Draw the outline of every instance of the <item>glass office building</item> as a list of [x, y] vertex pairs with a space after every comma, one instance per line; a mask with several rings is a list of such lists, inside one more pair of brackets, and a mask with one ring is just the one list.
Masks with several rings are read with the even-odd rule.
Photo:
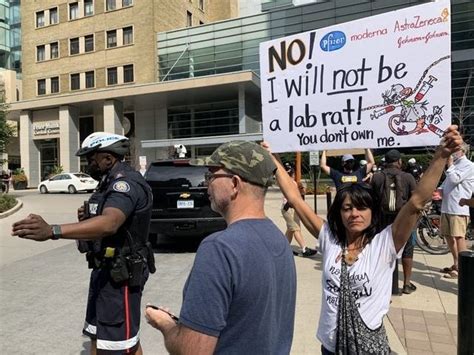
[[21, 74], [21, 25], [20, 0], [0, 0], [0, 68], [2, 68], [16, 71], [19, 78]]
[[[251, 16], [190, 28], [160, 33], [157, 38], [159, 70], [157, 76], [159, 81], [168, 81], [249, 70], [259, 74], [259, 46], [260, 42], [383, 13], [427, 2], [410, 0], [368, 0], [320, 1], [300, 6], [294, 6], [295, 0], [267, 0], [262, 2], [262, 13]], [[474, 78], [470, 79], [474, 70], [474, 2], [470, 0], [452, 0], [451, 16], [452, 22], [452, 105], [454, 120], [465, 117], [463, 122], [466, 135], [474, 134], [474, 115], [469, 115], [474, 109]], [[235, 122], [230, 114], [219, 121], [220, 132], [238, 133], [235, 126]], [[185, 107], [174, 107], [168, 113], [170, 133], [176, 136], [175, 124], [177, 117], [174, 111], [181, 112]], [[186, 119], [181, 115], [180, 125], [186, 133], [194, 123], [189, 114]], [[208, 115], [218, 121], [219, 111], [207, 111]], [[237, 106], [228, 103], [228, 107], [230, 111]], [[229, 126], [224, 128], [226, 118]], [[212, 125], [208, 125], [207, 129], [212, 130]]]

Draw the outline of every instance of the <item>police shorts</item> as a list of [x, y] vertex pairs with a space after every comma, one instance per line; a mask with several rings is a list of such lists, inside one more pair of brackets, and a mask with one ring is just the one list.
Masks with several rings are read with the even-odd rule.
[[135, 351], [139, 344], [139, 331], [141, 311], [141, 300], [143, 288], [148, 276], [148, 270], [145, 265], [143, 279], [141, 287], [134, 287], [130, 288], [124, 283], [117, 284], [110, 279], [110, 270], [106, 269], [94, 269], [91, 273], [87, 308], [83, 334], [97, 341], [97, 350], [113, 354], [122, 354], [127, 351]]
[[467, 230], [468, 220], [469, 216], [447, 214], [442, 212], [441, 217], [441, 221], [440, 232], [443, 237], [465, 237]]
[[292, 232], [298, 231], [302, 230], [301, 229], [299, 225], [299, 219], [295, 211], [291, 208], [287, 210], [281, 209], [281, 212], [284, 219], [285, 220], [287, 229]]

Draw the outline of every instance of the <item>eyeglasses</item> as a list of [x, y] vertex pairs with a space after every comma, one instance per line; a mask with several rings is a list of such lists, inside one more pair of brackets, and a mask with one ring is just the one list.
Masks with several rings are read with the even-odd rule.
[[206, 172], [204, 175], [205, 182], [208, 184], [217, 178], [224, 177], [231, 178], [235, 176], [234, 174], [218, 173], [216, 173]]

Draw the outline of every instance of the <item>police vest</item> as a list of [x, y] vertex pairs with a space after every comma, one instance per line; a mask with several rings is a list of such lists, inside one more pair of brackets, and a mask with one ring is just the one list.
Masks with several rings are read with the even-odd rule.
[[91, 218], [102, 214], [105, 202], [109, 194], [114, 191], [108, 188], [113, 185], [118, 178], [125, 181], [134, 182], [143, 189], [148, 197], [146, 206], [132, 213], [118, 230], [115, 235], [109, 236], [97, 241], [88, 242], [88, 250], [103, 256], [107, 248], [112, 248], [119, 252], [127, 254], [134, 250], [136, 251], [145, 247], [148, 241], [149, 227], [152, 210], [152, 193], [150, 187], [139, 173], [130, 168], [127, 164], [119, 163], [121, 165], [112, 173], [108, 175], [104, 181], [100, 183], [97, 191], [93, 193], [89, 200], [89, 214]]

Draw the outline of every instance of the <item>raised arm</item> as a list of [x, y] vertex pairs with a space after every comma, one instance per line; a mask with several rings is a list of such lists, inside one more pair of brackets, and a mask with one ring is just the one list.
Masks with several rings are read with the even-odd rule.
[[439, 145], [431, 162], [408, 202], [403, 207], [398, 214], [392, 226], [392, 230], [394, 242], [397, 252], [402, 248], [410, 236], [411, 232], [415, 226], [421, 211], [430, 200], [433, 192], [436, 188], [443, 172], [448, 157], [453, 153], [459, 150], [462, 143], [462, 139], [457, 129], [456, 125], [449, 127], [446, 131], [444, 136]]
[[371, 172], [373, 165], [374, 167], [375, 161], [372, 152], [370, 149], [365, 149], [365, 160], [367, 161], [366, 168], [366, 173], [367, 175], [370, 171]]
[[327, 161], [326, 152], [327, 151], [323, 150], [321, 156], [320, 163], [320, 167], [323, 171], [324, 172], [328, 175], [330, 174], [330, 168], [327, 164]]
[[[312, 235], [317, 238], [324, 223], [323, 219], [314, 213], [312, 209], [305, 202], [302, 198], [299, 190], [293, 179], [288, 174], [278, 159], [273, 154], [272, 156], [274, 161], [277, 166], [276, 178], [282, 192], [290, 204], [291, 204], [305, 226]], [[265, 141], [261, 144], [265, 149], [270, 150], [268, 145]]]

